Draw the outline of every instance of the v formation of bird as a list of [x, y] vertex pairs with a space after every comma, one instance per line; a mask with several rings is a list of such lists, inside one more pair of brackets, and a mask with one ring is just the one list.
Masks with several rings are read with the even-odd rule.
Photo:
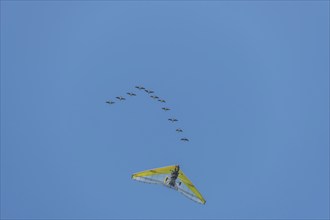
[[[188, 178], [183, 172], [178, 164], [174, 165], [146, 170], [132, 174], [131, 178], [134, 180], [146, 183], [152, 183], [165, 186], [171, 189], [178, 191], [183, 195], [188, 198], [196, 202], [201, 204], [205, 204], [206, 202], [202, 195], [195, 186]], [[167, 102], [163, 99], [154, 94], [155, 92], [142, 86], [136, 86], [134, 87], [144, 94], [149, 96], [152, 100], [156, 100], [162, 104]], [[168, 121], [176, 125], [180, 121], [176, 118], [168, 118]], [[118, 96], [114, 97], [119, 101], [117, 102], [122, 102], [126, 100], [126, 98], [122, 96]], [[133, 92], [127, 92], [127, 98], [137, 96], [137, 94]], [[180, 128], [176, 127], [176, 132], [181, 135], [184, 134], [184, 130]], [[165, 112], [171, 111], [171, 109], [164, 106], [160, 108]], [[112, 100], [107, 100], [106, 103], [113, 106], [116, 102]], [[181, 137], [180, 141], [185, 142], [189, 142], [189, 139], [185, 137]]]
[[[145, 91], [146, 93], [147, 94], [151, 96], [149, 97], [162, 103], [166, 103], [167, 102], [163, 99], [162, 99], [155, 95], [154, 96], [154, 91], [153, 91], [142, 86], [135, 86], [135, 88], [141, 91]], [[122, 96], [118, 96], [116, 97], [115, 97], [119, 102], [127, 100], [126, 99], [126, 98]], [[173, 123], [180, 121], [176, 118], [168, 118], [168, 122], [169, 121]], [[137, 96], [137, 94], [132, 92], [127, 92], [126, 94], [131, 97]], [[112, 105], [116, 103], [116, 102], [111, 100], [107, 100], [106, 103], [110, 105]], [[166, 107], [164, 107], [160, 108], [166, 112], [171, 110], [170, 108]], [[181, 141], [188, 142], [189, 140], [188, 138], [184, 137], [180, 139]], [[184, 131], [180, 128], [178, 128], [177, 127], [176, 132], [181, 133]], [[153, 95], [151, 95], [152, 93]]]

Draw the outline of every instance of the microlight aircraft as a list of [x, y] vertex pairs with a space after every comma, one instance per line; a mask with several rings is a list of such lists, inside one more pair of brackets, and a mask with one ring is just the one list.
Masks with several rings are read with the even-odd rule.
[[180, 165], [174, 165], [158, 168], [147, 170], [133, 174], [132, 179], [146, 183], [163, 185], [169, 188], [177, 191], [181, 193], [188, 198], [196, 202], [205, 205], [206, 201], [201, 194], [194, 185], [180, 169]]

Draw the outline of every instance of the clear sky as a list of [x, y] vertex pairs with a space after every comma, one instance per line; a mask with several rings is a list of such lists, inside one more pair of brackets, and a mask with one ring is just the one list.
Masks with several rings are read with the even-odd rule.
[[[160, 1], [96, 1], [50, 1], [1, 1], [1, 218], [300, 218], [329, 218], [329, 1], [234, 1]], [[172, 164], [179, 164], [207, 200], [206, 205], [200, 205], [165, 187], [145, 184], [131, 180], [131, 173]], [[134, 85], [142, 85], [155, 91], [157, 95], [168, 101], [165, 106], [144, 94], [134, 89]], [[190, 142], [186, 143], [179, 141], [180, 135], [175, 132], [176, 126], [167, 121], [167, 117], [178, 117], [177, 126], [183, 128]], [[111, 106], [104, 101], [134, 90], [138, 95]], [[169, 112], [161, 111], [164, 106], [171, 108]]]

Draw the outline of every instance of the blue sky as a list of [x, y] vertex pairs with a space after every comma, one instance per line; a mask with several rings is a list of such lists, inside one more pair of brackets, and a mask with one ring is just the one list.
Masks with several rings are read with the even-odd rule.
[[[177, 1], [96, 1], [50, 1], [1, 1], [1, 218], [253, 218], [329, 218], [329, 1], [234, 1]], [[131, 180], [131, 174], [137, 171], [179, 163], [182, 169], [198, 188], [207, 201], [206, 205], [199, 205], [164, 187], [144, 184]], [[161, 103], [151, 100], [145, 93], [134, 90], [134, 85], [142, 85], [155, 91], [157, 95], [167, 100], [166, 106], [173, 110], [163, 113]], [[181, 143], [173, 125], [166, 120], [171, 116], [179, 118], [178, 126], [184, 129], [190, 143]], [[130, 91], [136, 91], [137, 96], [111, 106], [103, 102]]]

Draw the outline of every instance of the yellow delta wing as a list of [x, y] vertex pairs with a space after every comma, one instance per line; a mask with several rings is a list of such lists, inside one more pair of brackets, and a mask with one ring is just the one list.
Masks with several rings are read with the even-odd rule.
[[164, 179], [165, 179], [167, 175], [171, 173], [171, 171], [175, 169], [175, 165], [171, 165], [173, 166], [169, 166], [158, 168], [156, 168], [139, 172], [132, 175], [132, 179], [146, 183], [160, 184], [164, 184]]
[[139, 172], [132, 175], [132, 178], [137, 177], [149, 176], [153, 175], [166, 174], [170, 174], [173, 169], [174, 171], [175, 165], [171, 165], [173, 166], [169, 166], [158, 168], [156, 168], [152, 169]]
[[[136, 173], [132, 175], [132, 179], [146, 183], [157, 184], [163, 185], [170, 187], [169, 186], [170, 185], [166, 184], [166, 179], [170, 176], [172, 171], [174, 171], [177, 166], [175, 165], [171, 165], [173, 166], [169, 166], [158, 168], [156, 168], [139, 172]], [[205, 204], [207, 202], [206, 201], [201, 194], [193, 184], [181, 170], [179, 170], [179, 175], [176, 182], [175, 186], [171, 186], [170, 188], [174, 189], [178, 191], [188, 198], [192, 200], [201, 204]]]
[[191, 199], [202, 204], [205, 204], [206, 202], [206, 201], [201, 194], [194, 185], [182, 171], [180, 169], [179, 174], [179, 178], [186, 187], [182, 186], [183, 187], [179, 187], [178, 192], [179, 190], [182, 194]]

